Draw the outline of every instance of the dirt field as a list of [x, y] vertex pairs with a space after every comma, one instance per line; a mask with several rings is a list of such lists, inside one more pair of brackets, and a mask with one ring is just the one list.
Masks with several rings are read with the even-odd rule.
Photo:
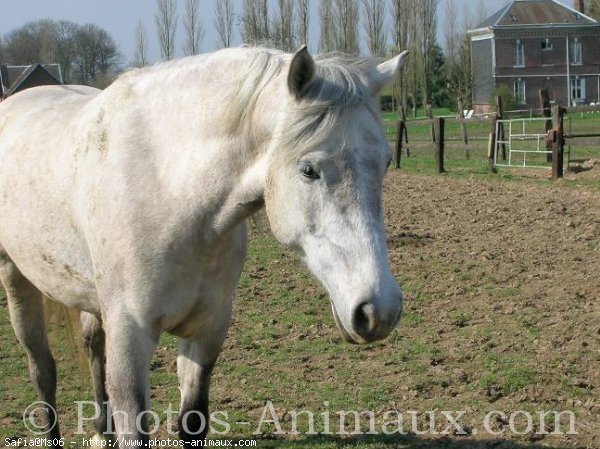
[[[386, 218], [391, 264], [406, 293], [405, 317], [396, 334], [385, 343], [366, 349], [331, 350], [322, 340], [340, 341], [328, 317], [327, 304], [319, 304], [317, 311], [302, 303], [316, 291], [309, 278], [290, 276], [296, 270], [303, 271], [293, 256], [281, 254], [283, 261], [291, 256], [291, 266], [280, 267], [280, 258], [258, 262], [252, 254], [248, 269], [261, 283], [242, 284], [238, 304], [238, 316], [251, 313], [248, 297], [267, 304], [283, 290], [303, 299], [293, 307], [318, 317], [307, 329], [295, 323], [280, 336], [272, 349], [288, 353], [292, 365], [276, 368], [269, 365], [270, 352], [254, 361], [276, 384], [261, 391], [266, 399], [294, 397], [289, 407], [323, 411], [322, 402], [333, 396], [340, 407], [352, 410], [376, 410], [379, 417], [385, 410], [420, 411], [419, 429], [427, 428], [425, 411], [440, 410], [466, 411], [462, 422], [471, 435], [453, 437], [358, 440], [347, 447], [430, 447], [443, 448], [600, 447], [600, 195], [594, 190], [565, 187], [564, 183], [475, 179], [407, 175], [393, 170], [387, 177], [385, 187]], [[540, 435], [539, 413], [571, 411], [576, 416], [576, 435]], [[485, 415], [493, 410], [515, 416], [514, 427], [520, 435], [511, 432], [508, 419], [492, 419], [490, 428], [503, 436], [491, 435], [481, 428]], [[279, 380], [286, 369], [296, 373], [312, 387], [290, 386]], [[302, 355], [288, 342], [304, 338], [311, 342], [309, 353]], [[270, 314], [274, 323], [289, 310], [289, 304], [279, 303]], [[533, 430], [527, 433], [522, 411], [533, 415]], [[579, 175], [569, 174], [571, 180], [598, 175], [587, 169]], [[262, 348], [268, 338], [257, 336], [252, 347]], [[230, 398], [228, 381], [216, 385]], [[232, 342], [225, 352], [240, 353]], [[254, 420], [263, 404], [255, 402]], [[436, 422], [439, 431], [446, 423]], [[265, 298], [265, 281], [270, 287]], [[287, 408], [279, 411], [285, 419]], [[339, 440], [335, 447], [346, 446]], [[244, 326], [242, 317], [236, 324]]]
[[[275, 427], [265, 424], [257, 447], [368, 448], [442, 448], [463, 449], [600, 448], [600, 192], [589, 187], [576, 187], [539, 180], [520, 181], [488, 177], [415, 176], [391, 170], [385, 182], [386, 221], [392, 267], [406, 294], [405, 315], [400, 326], [387, 341], [363, 347], [343, 344], [335, 328], [326, 296], [292, 253], [278, 246], [268, 234], [253, 230], [248, 261], [236, 298], [232, 329], [213, 378], [212, 409], [227, 411], [235, 438], [253, 438], [266, 401], [272, 401], [285, 431], [289, 431], [291, 411], [310, 410], [317, 416], [316, 432], [323, 430], [322, 414], [341, 410], [374, 411], [379, 431], [386, 412], [403, 411], [407, 434], [399, 436], [373, 435], [357, 437], [345, 436], [273, 435]], [[22, 353], [9, 330], [4, 298], [0, 298], [0, 446], [6, 437], [25, 435], [20, 415], [34, 395], [29, 386]], [[164, 337], [153, 363], [153, 410], [164, 410], [169, 401], [179, 405], [175, 367], [176, 341]], [[59, 363], [59, 412], [67, 436], [76, 430], [74, 400], [91, 399], [90, 386], [67, 365]], [[566, 417], [557, 430], [548, 417], [546, 425], [562, 435], [540, 434], [539, 412], [574, 412], [576, 434], [570, 434]], [[464, 412], [460, 419], [466, 435], [419, 434], [430, 425], [439, 433], [448, 426], [440, 411]], [[571, 178], [595, 176], [600, 169], [597, 165]], [[418, 416], [416, 428], [410, 426], [411, 410]], [[301, 433], [308, 430], [305, 423], [298, 426]], [[483, 419], [492, 411], [486, 428]], [[533, 418], [528, 430], [527, 414]], [[248, 427], [236, 421], [250, 421]]]
[[[408, 319], [413, 313], [422, 318], [420, 325], [399, 331], [408, 338], [435, 329], [430, 341], [439, 348], [441, 362], [431, 369], [450, 379], [448, 387], [434, 386], [416, 394], [418, 399], [453, 396], [457, 404], [479, 403], [480, 407], [496, 410], [572, 410], [577, 414], [580, 436], [569, 439], [557, 439], [558, 446], [600, 447], [600, 267], [600, 196], [595, 191], [516, 182], [502, 182], [406, 176], [394, 171], [386, 181], [387, 220], [392, 263], [397, 276], [406, 280]], [[567, 178], [598, 176], [599, 167], [589, 164], [593, 169]]]

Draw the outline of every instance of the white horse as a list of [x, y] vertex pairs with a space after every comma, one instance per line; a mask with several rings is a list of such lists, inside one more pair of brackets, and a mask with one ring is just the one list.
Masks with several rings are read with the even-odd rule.
[[[329, 293], [336, 323], [347, 342], [363, 343], [385, 338], [397, 324], [402, 311], [402, 294], [389, 268], [382, 212], [382, 183], [391, 152], [380, 124], [377, 94], [399, 71], [406, 52], [379, 65], [348, 61], [338, 57], [311, 58], [305, 46], [293, 55], [262, 49], [229, 49], [126, 73], [104, 91], [78, 86], [32, 88], [0, 104], [0, 278], [6, 290], [12, 325], [28, 356], [31, 376], [41, 401], [47, 402], [47, 437], [60, 437], [55, 412], [56, 370], [44, 329], [42, 296], [81, 311], [84, 344], [89, 356], [96, 401], [102, 412], [96, 422], [97, 433], [104, 434], [111, 418], [118, 436], [147, 443], [145, 419], [137, 429], [136, 418], [149, 408], [149, 365], [161, 332], [166, 331], [180, 338], [177, 368], [181, 389], [180, 436], [189, 448], [194, 440], [205, 439], [210, 375], [230, 325], [233, 296], [246, 254], [246, 218], [265, 205], [272, 232], [281, 243], [295, 248]], [[106, 411], [109, 397], [112, 417]]]

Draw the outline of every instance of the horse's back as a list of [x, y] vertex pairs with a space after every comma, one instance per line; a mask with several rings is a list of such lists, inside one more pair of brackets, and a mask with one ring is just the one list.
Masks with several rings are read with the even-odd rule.
[[84, 240], [79, 230], [73, 209], [73, 195], [78, 169], [78, 147], [81, 141], [80, 124], [87, 106], [97, 95], [99, 90], [83, 86], [44, 86], [26, 90], [9, 98], [0, 104], [0, 218], [0, 244], [23, 273], [29, 279], [43, 292], [49, 296], [61, 300], [60, 296], [64, 294], [66, 304], [82, 306], [93, 293], [92, 271]]
[[[29, 140], [38, 139], [46, 142], [47, 136], [44, 128], [52, 132], [54, 127], [63, 129], [66, 123], [78, 117], [78, 112], [101, 91], [87, 86], [40, 86], [25, 90], [8, 98], [0, 104], [0, 163], [5, 163], [2, 159], [3, 154], [9, 150], [14, 150], [15, 142], [23, 139], [23, 128], [32, 130], [25, 136]], [[55, 138], [62, 134], [52, 133]], [[23, 150], [23, 146], [18, 146]]]
[[3, 119], [16, 113], [26, 111], [33, 113], [62, 104], [73, 103], [84, 103], [100, 93], [100, 90], [89, 86], [71, 85], [62, 85], [54, 86], [39, 86], [25, 90], [9, 97], [0, 104], [0, 118]]

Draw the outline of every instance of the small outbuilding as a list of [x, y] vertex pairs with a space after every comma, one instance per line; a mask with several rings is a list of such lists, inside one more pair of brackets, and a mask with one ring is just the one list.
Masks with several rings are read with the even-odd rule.
[[0, 77], [1, 93], [0, 100], [4, 99], [13, 94], [28, 88], [45, 85], [57, 85], [64, 84], [59, 64], [44, 64], [36, 63], [27, 66], [19, 65], [4, 65], [0, 66]]

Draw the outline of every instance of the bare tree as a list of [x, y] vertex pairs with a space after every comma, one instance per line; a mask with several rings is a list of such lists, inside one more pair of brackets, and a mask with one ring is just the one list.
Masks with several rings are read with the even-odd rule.
[[[474, 28], [486, 19], [489, 15], [488, 9], [484, 0], [473, 0], [471, 7], [466, 9], [462, 15], [462, 22], [458, 25], [461, 32], [466, 32]], [[501, 8], [509, 4], [511, 0], [498, 0], [496, 6]]]
[[402, 0], [393, 0], [391, 4], [391, 9], [390, 13], [393, 18], [393, 34], [394, 44], [396, 48], [396, 52], [402, 51], [409, 48], [410, 44], [410, 25], [413, 21], [411, 19], [411, 13], [412, 1]]
[[79, 26], [75, 34], [75, 45], [76, 53], [73, 65], [75, 73], [81, 84], [89, 84], [98, 87], [106, 87], [112, 80], [114, 76], [114, 71], [120, 60], [121, 55], [113, 38], [109, 35], [107, 31], [93, 24]]
[[[465, 91], [464, 84], [470, 77], [464, 78], [464, 67], [461, 66], [461, 51], [463, 44], [464, 37], [460, 26], [458, 22], [458, 13], [456, 0], [446, 0], [446, 18], [444, 34], [444, 46], [446, 58], [446, 73], [449, 92], [460, 99], [465, 103]], [[471, 67], [468, 67], [469, 72]]]
[[298, 6], [297, 23], [296, 28], [300, 44], [308, 45], [309, 41], [310, 4], [310, 0], [298, 0]]
[[268, 0], [244, 0], [243, 5], [243, 10], [241, 28], [242, 36], [245, 43], [252, 45], [267, 45], [271, 43], [271, 22], [269, 17]]
[[385, 18], [386, 0], [362, 0], [365, 21], [364, 22], [367, 41], [367, 45], [372, 56], [380, 57], [384, 56], [387, 38], [385, 27]]
[[418, 46], [419, 48], [419, 54], [422, 58], [423, 63], [420, 72], [421, 91], [423, 104], [429, 104], [430, 100], [432, 85], [428, 82], [431, 78], [429, 75], [433, 69], [435, 50], [437, 43], [436, 35], [437, 31], [437, 11], [440, 0], [420, 0], [417, 10], [417, 21], [420, 29]]
[[185, 4], [186, 6], [186, 12], [184, 22], [185, 37], [184, 54], [188, 56], [198, 54], [200, 51], [200, 47], [205, 35], [205, 31], [199, 15], [200, 4], [199, 0], [186, 0]]
[[335, 50], [334, 18], [333, 4], [333, 0], [321, 0], [320, 11], [319, 9], [320, 32], [320, 52], [330, 52]]
[[135, 52], [134, 56], [133, 65], [137, 67], [142, 67], [148, 64], [147, 57], [147, 32], [144, 24], [140, 18], [136, 27], [135, 32]]
[[164, 60], [169, 60], [173, 58], [175, 54], [175, 37], [177, 26], [177, 5], [176, 0], [157, 0], [157, 12], [155, 15], [155, 20], [157, 29], [161, 58]]
[[276, 14], [273, 21], [273, 40], [275, 47], [288, 52], [293, 51], [295, 46], [294, 25], [295, 7], [294, 9], [295, 0], [277, 0], [277, 7]]
[[359, 49], [359, 36], [358, 32], [359, 16], [359, 10], [357, 0], [335, 0], [334, 5], [334, 33], [335, 49], [347, 54], [358, 55]]
[[460, 31], [458, 25], [458, 14], [456, 0], [446, 0], [446, 16], [444, 32], [444, 49], [446, 53], [447, 60], [453, 59], [453, 58], [457, 51], [458, 47], [457, 42]]
[[227, 48], [231, 46], [234, 20], [234, 15], [233, 0], [215, 0], [214, 7], [214, 24], [218, 37], [218, 46]]
[[405, 65], [405, 68], [399, 76], [393, 86], [394, 94], [398, 100], [398, 104], [407, 109], [410, 101], [414, 116], [416, 113], [418, 91], [418, 76], [421, 64], [421, 59], [417, 44], [419, 28], [415, 19], [415, 12], [420, 0], [392, 0], [391, 7], [391, 14], [393, 18], [393, 36], [396, 53], [407, 49], [410, 51], [409, 60]]
[[600, 20], [600, 0], [589, 0], [586, 6], [585, 10], [585, 14], [595, 19], [596, 20]]
[[53, 62], [57, 62], [60, 66], [64, 81], [69, 82], [70, 80], [73, 62], [76, 56], [76, 51], [74, 37], [78, 27], [75, 23], [64, 20], [55, 23], [55, 43], [52, 56]]
[[51, 31], [54, 26], [54, 22], [46, 19], [32, 22], [31, 22], [11, 31], [5, 35], [6, 47], [6, 56], [11, 63], [30, 64], [37, 62], [49, 62], [48, 58], [51, 48], [50, 43], [54, 40], [51, 36]]
[[459, 21], [458, 12], [458, 6], [455, 0], [447, 0], [446, 8], [445, 39], [444, 46], [446, 57], [446, 68], [447, 86], [450, 94], [461, 100], [465, 106], [469, 106], [472, 101], [473, 82], [472, 73], [472, 65], [470, 43], [468, 31], [475, 27], [485, 19], [487, 15], [487, 11], [482, 0], [479, 0], [475, 8], [466, 10], [462, 17], [462, 21]]

